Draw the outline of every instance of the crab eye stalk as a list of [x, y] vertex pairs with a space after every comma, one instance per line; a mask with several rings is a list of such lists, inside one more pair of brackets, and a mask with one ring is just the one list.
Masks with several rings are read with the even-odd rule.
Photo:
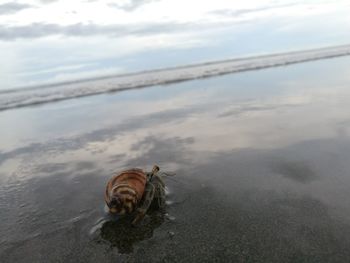
[[159, 166], [155, 165], [154, 165], [152, 170], [152, 174], [156, 174], [160, 169]]
[[159, 166], [155, 165], [154, 164], [152, 171], [149, 176], [150, 180], [152, 179], [153, 175], [157, 174], [160, 169]]

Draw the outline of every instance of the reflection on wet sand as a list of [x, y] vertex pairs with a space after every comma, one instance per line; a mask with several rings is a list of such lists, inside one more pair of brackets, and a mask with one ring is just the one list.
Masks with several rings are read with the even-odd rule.
[[[222, 262], [348, 262], [350, 258], [350, 200], [349, 196], [350, 138], [348, 75], [342, 74], [341, 65], [348, 69], [348, 60], [319, 63], [178, 84], [166, 88], [169, 93], [160, 93], [160, 88], [155, 87], [140, 91], [88, 98], [83, 106], [80, 101], [70, 101], [24, 110], [1, 112], [0, 124], [8, 136], [15, 127], [9, 118], [24, 120], [19, 124], [33, 128], [33, 132], [17, 129], [0, 150], [0, 246], [0, 262], [77, 262], [131, 262], [135, 261], [156, 262], [206, 262], [212, 259]], [[170, 203], [166, 212], [177, 220], [169, 220], [156, 214], [150, 215], [140, 228], [130, 228], [127, 222], [107, 221], [96, 227], [95, 222], [103, 217], [103, 195], [106, 182], [115, 171], [130, 167], [138, 167], [149, 170], [155, 162], [164, 170], [177, 172], [175, 177], [165, 179], [170, 192]], [[50, 111], [52, 118], [37, 117], [38, 113]], [[327, 78], [320, 80], [313, 76], [328, 73]], [[300, 72], [312, 72], [301, 79]], [[70, 112], [64, 111], [64, 105], [69, 106]], [[83, 127], [74, 126], [78, 121]]]
[[117, 248], [119, 253], [124, 254], [128, 254], [134, 251], [133, 247], [135, 243], [151, 238], [153, 235], [153, 231], [158, 227], [164, 222], [164, 214], [155, 212], [154, 212], [147, 216], [141, 224], [136, 227], [131, 225], [131, 218], [122, 218], [108, 221], [103, 224], [100, 231], [101, 238], [109, 242], [113, 246]]

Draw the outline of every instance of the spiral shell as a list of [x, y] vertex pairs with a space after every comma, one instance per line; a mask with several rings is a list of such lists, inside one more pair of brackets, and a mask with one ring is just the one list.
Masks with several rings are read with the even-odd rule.
[[[118, 214], [130, 213], [133, 212], [143, 195], [145, 188], [147, 178], [146, 174], [142, 169], [134, 169], [126, 170], [111, 178], [108, 182], [106, 188], [105, 196], [105, 200], [106, 204], [110, 207], [110, 212]], [[121, 206], [116, 209], [112, 210], [109, 205], [113, 197], [118, 197], [121, 202]]]

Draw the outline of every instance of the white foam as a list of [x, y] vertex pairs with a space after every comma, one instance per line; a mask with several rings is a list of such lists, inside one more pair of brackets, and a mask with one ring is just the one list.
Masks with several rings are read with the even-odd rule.
[[204, 63], [172, 68], [162, 69], [121, 75], [111, 76], [103, 78], [84, 80], [68, 83], [60, 83], [43, 86], [10, 90], [0, 92], [0, 110], [26, 106], [79, 97], [123, 90], [170, 83], [214, 76], [244, 71], [274, 67], [303, 62], [336, 57], [350, 55], [350, 45], [344, 45], [335, 47], [275, 54], [228, 60]]

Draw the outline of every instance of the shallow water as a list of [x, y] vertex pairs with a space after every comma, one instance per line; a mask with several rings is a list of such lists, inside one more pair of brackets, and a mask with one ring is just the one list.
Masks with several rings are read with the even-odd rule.
[[[0, 220], [0, 262], [162, 262], [166, 261], [175, 262], [348, 262], [350, 258], [350, 204], [349, 191], [350, 149], [349, 72], [350, 58], [334, 59], [175, 84], [78, 99], [0, 112]], [[114, 171], [135, 166], [149, 170], [155, 162], [164, 170], [176, 172], [176, 176], [165, 179], [169, 189], [167, 214], [151, 213], [137, 229], [133, 229], [125, 222], [109, 218], [104, 210], [103, 195], [105, 184]]]
[[211, 77], [232, 73], [282, 66], [310, 61], [321, 60], [345, 56], [350, 56], [350, 45], [344, 45], [324, 48], [299, 51], [279, 53], [275, 53], [261, 56], [257, 56], [219, 61], [215, 61], [178, 67], [146, 71], [135, 73], [83, 80], [48, 85], [6, 90], [0, 91], [0, 111], [5, 110], [22, 107], [76, 98], [117, 91], [122, 91], [132, 89], [138, 89], [153, 86]]

